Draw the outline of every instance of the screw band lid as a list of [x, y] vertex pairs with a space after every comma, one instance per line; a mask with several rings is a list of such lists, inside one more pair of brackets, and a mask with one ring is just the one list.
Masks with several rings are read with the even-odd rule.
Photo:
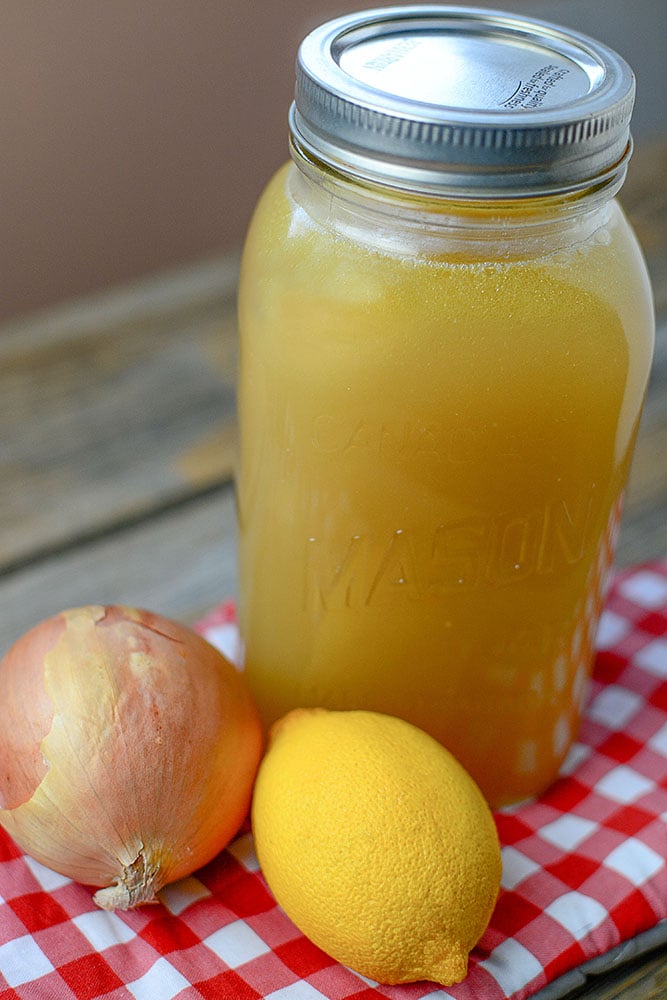
[[507, 13], [460, 6], [419, 5], [382, 8], [343, 16], [314, 29], [302, 42], [297, 59], [295, 99], [289, 114], [293, 142], [308, 155], [349, 176], [406, 190], [470, 197], [504, 198], [573, 191], [624, 172], [631, 145], [629, 128], [634, 99], [634, 75], [626, 62], [616, 52], [588, 37], [552, 24]]

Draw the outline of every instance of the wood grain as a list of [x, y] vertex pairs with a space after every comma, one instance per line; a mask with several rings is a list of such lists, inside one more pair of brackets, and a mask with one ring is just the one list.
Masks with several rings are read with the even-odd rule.
[[70, 550], [47, 557], [0, 578], [0, 655], [29, 627], [64, 608], [95, 603], [119, 603], [145, 607], [190, 624], [226, 597], [234, 597], [236, 589], [236, 542], [234, 497], [231, 485], [178, 504], [147, 519], [119, 529], [110, 529], [96, 539], [71, 546]]
[[137, 287], [132, 294], [123, 290], [0, 330], [0, 424], [3, 433], [0, 454], [0, 569], [6, 572], [95, 535], [98, 531], [146, 516], [217, 482], [228, 481], [232, 475], [235, 398], [235, 261], [223, 260], [170, 280], [166, 278]]
[[665, 1000], [667, 996], [667, 949], [662, 947], [646, 956], [641, 957], [620, 969], [612, 970], [605, 974], [590, 978], [585, 985], [563, 995], [561, 1000]]

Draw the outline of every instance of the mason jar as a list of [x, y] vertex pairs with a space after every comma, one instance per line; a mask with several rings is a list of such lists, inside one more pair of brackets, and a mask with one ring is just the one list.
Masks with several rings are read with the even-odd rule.
[[291, 159], [270, 182], [256, 209], [243, 255], [239, 311], [241, 346], [239, 416], [240, 625], [246, 674], [267, 727], [292, 707], [367, 708], [401, 716], [434, 735], [463, 763], [494, 806], [536, 795], [553, 780], [577, 732], [651, 359], [653, 314], [649, 282], [638, 243], [616, 199], [628, 166], [634, 81], [627, 63], [607, 47], [564, 28], [509, 14], [449, 6], [408, 6], [354, 13], [318, 27], [301, 44], [290, 124]]

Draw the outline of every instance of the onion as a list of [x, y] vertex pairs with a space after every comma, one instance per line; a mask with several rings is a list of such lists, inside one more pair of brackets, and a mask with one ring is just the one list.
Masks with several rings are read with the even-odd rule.
[[106, 909], [122, 909], [153, 900], [161, 887], [194, 871], [219, 853], [237, 832], [246, 815], [261, 751], [259, 718], [242, 677], [218, 651], [193, 631], [148, 611], [116, 606], [92, 606], [64, 611], [36, 626], [15, 643], [0, 663], [0, 704], [4, 710], [0, 735], [0, 823], [23, 850], [48, 867], [79, 882], [99, 887], [94, 902]]

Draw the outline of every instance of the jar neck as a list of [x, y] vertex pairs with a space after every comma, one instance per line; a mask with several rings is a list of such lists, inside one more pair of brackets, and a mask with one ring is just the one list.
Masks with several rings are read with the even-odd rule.
[[412, 193], [348, 178], [306, 154], [292, 143], [291, 154], [297, 169], [293, 174], [291, 189], [293, 196], [317, 223], [339, 234], [381, 250], [406, 256], [448, 255], [454, 259], [460, 254], [477, 259], [510, 259], [541, 256], [575, 244], [588, 242], [607, 224], [613, 209], [615, 195], [623, 183], [624, 173], [580, 191], [558, 195], [496, 199], [455, 198]]

